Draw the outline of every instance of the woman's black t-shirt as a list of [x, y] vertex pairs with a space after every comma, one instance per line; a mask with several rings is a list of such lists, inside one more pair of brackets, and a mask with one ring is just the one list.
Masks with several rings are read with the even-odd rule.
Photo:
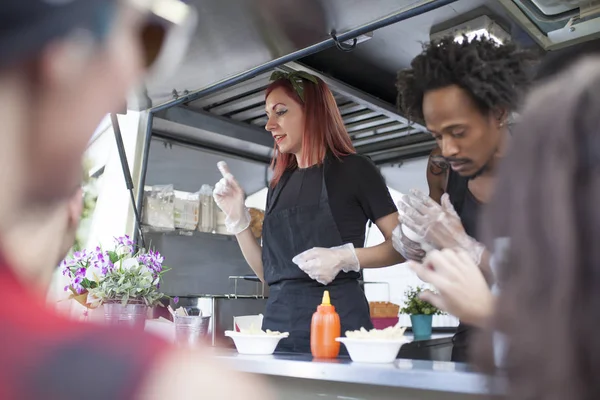
[[[374, 222], [381, 218], [397, 211], [382, 175], [372, 161], [366, 157], [359, 155], [349, 155], [338, 160], [334, 158], [328, 163], [325, 176], [325, 180], [331, 211], [344, 243], [353, 243], [356, 248], [364, 247], [366, 223], [370, 220]], [[271, 212], [286, 209], [297, 206], [303, 206], [317, 204], [321, 193], [321, 181], [323, 174], [323, 165], [302, 169], [295, 169], [290, 175], [281, 191]], [[273, 189], [270, 189], [267, 198], [267, 209], [269, 209], [272, 198]]]

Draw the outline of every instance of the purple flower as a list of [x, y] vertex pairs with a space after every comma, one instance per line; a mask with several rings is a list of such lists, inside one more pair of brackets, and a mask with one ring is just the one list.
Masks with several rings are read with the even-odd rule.
[[[107, 253], [108, 252], [97, 251], [90, 260], [95, 268], [95, 269], [101, 271], [103, 275], [106, 275], [109, 271], [113, 269], [114, 265], [110, 260], [110, 258]], [[99, 250], [99, 248], [96, 249]]]
[[81, 283], [83, 280], [83, 276], [79, 276], [79, 275], [75, 277], [76, 278], [72, 281], [72, 285], [71, 285], [76, 292], [78, 294], [79, 294], [83, 293], [85, 289], [83, 287], [81, 284]]
[[153, 271], [155, 276], [162, 271], [162, 263], [165, 259], [156, 251], [150, 251], [147, 253], [143, 253], [138, 255], [137, 259], [139, 263], [144, 265]]
[[114, 238], [116, 245], [117, 253], [120, 254], [133, 254], [134, 250], [134, 243], [132, 239], [127, 235], [126, 235], [122, 237], [116, 237]]
[[65, 276], [69, 276], [71, 279], [72, 275], [72, 274], [69, 263], [68, 265], [65, 259], [61, 263], [60, 267], [62, 270], [62, 275]]
[[179, 300], [179, 297], [177, 296], [176, 295], [173, 299], [174, 304], [178, 304]]

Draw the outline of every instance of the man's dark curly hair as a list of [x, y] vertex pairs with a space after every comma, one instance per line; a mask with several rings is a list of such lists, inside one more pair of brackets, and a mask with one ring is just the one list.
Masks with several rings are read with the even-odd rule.
[[425, 44], [422, 53], [412, 60], [411, 68], [399, 71], [396, 84], [398, 91], [398, 105], [401, 113], [411, 120], [420, 122], [424, 120], [422, 106], [424, 94], [428, 91], [456, 84], [468, 92], [483, 113], [498, 109], [515, 110], [518, 106], [522, 91], [526, 88], [530, 80], [530, 63], [536, 59], [533, 53], [520, 50], [512, 43], [500, 45], [493, 40], [483, 37], [476, 38], [470, 41], [465, 37], [462, 43], [455, 42], [454, 37], [445, 38]]

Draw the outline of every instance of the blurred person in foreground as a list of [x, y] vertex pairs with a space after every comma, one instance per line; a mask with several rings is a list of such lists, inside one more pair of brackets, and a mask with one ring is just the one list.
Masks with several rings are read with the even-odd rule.
[[[600, 348], [597, 344], [597, 328], [600, 324], [600, 315], [597, 310], [600, 303], [600, 270], [599, 266], [600, 214], [597, 206], [600, 200], [600, 56], [585, 58], [553, 80], [547, 81], [530, 94], [522, 119], [516, 130], [513, 146], [500, 170], [497, 191], [492, 200], [482, 228], [489, 244], [501, 237], [509, 237], [511, 242], [501, 260], [496, 263], [498, 282], [500, 289], [487, 337], [482, 337], [476, 348], [477, 363], [488, 373], [496, 372], [495, 364], [500, 363], [508, 379], [506, 397], [510, 399], [579, 400], [599, 398], [600, 384], [596, 376], [600, 363]], [[425, 261], [426, 268], [451, 272], [461, 268], [473, 269], [473, 262], [449, 250]], [[491, 360], [485, 357], [490, 331], [504, 336], [506, 347], [501, 359]], [[435, 285], [442, 285], [451, 278], [445, 273]]]
[[[143, 9], [149, 2], [105, 0], [43, 1], [39, 0], [4, 0], [0, 12], [0, 116], [3, 126], [0, 142], [0, 322], [0, 341], [3, 345], [0, 361], [0, 399], [126, 399], [197, 398], [199, 393], [206, 399], [235, 398], [242, 392], [245, 398], [270, 398], [265, 388], [258, 382], [228, 371], [198, 350], [176, 351], [157, 338], [129, 330], [82, 324], [59, 317], [44, 302], [43, 290], [62, 250], [64, 234], [72, 223], [72, 215], [78, 212], [67, 203], [80, 179], [82, 154], [96, 126], [105, 114], [119, 110], [128, 92], [144, 73], [154, 47], [144, 47], [144, 39], [160, 37], [150, 24], [159, 21], [157, 14]], [[22, 247], [36, 218], [42, 230], [31, 237], [30, 250]], [[47, 252], [47, 261], [38, 260], [44, 255], [33, 256], [41, 247]], [[174, 0], [169, 5], [171, 11], [187, 6]]]

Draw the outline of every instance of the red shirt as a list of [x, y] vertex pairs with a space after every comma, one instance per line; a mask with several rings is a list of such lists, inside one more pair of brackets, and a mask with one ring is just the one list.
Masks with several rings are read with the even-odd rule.
[[30, 292], [17, 280], [8, 267], [0, 264], [0, 399], [6, 400], [53, 399], [67, 400], [114, 399], [134, 399], [149, 370], [169, 346], [158, 338], [133, 330], [100, 326], [72, 321], [59, 315], [49, 308], [39, 294]]

